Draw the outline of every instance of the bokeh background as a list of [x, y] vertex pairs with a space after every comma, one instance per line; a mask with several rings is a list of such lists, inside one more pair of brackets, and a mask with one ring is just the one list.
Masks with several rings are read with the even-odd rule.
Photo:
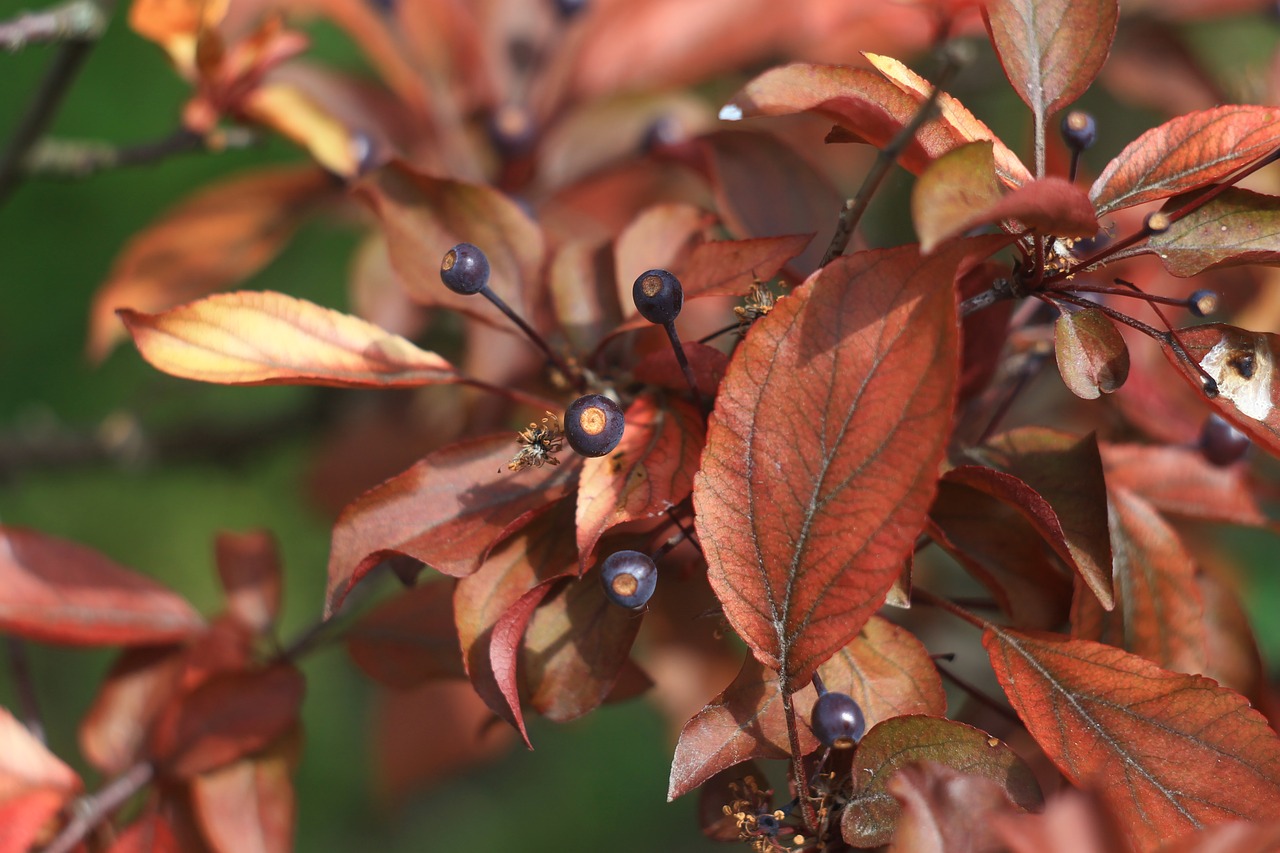
[[[0, 206], [0, 520], [84, 543], [179, 590], [209, 614], [221, 604], [213, 564], [212, 539], [219, 530], [269, 529], [278, 537], [288, 582], [282, 636], [291, 638], [320, 615], [331, 518], [309, 498], [306, 483], [322, 431], [309, 418], [322, 391], [296, 388], [222, 388], [183, 382], [155, 373], [127, 346], [94, 368], [83, 355], [90, 298], [128, 238], [198, 186], [255, 165], [303, 159], [292, 145], [271, 140], [250, 150], [179, 157], [155, 165], [111, 171], [82, 180], [40, 180], [27, 183]], [[374, 739], [398, 734], [379, 730], [370, 686], [338, 647], [328, 647], [306, 657], [305, 749], [299, 773], [298, 851], [547, 850], [672, 851], [713, 849], [698, 836], [692, 795], [670, 805], [664, 801], [673, 737], [658, 711], [642, 699], [608, 707], [565, 727], [532, 720], [533, 753], [513, 746], [485, 765], [461, 771], [394, 804], [379, 796], [372, 759]], [[172, 131], [187, 91], [160, 51], [128, 30], [121, 9], [72, 89], [54, 127], [55, 136], [131, 143], [159, 139]], [[339, 309], [347, 307], [346, 280], [358, 234], [353, 224], [320, 217], [305, 226], [281, 257], [245, 286], [291, 293]], [[108, 653], [30, 646], [30, 655], [53, 750], [95, 780], [78, 756], [74, 730], [111, 658]], [[1246, 598], [1269, 665], [1280, 663], [1280, 568], [1274, 537], [1234, 531], [1224, 539], [1249, 591]], [[1266, 67], [1280, 31], [1270, 18], [1253, 15], [1185, 26], [1190, 45], [1226, 77]], [[964, 101], [1009, 140], [1023, 134], [1023, 106], [1010, 94], [988, 50], [962, 82]], [[43, 47], [0, 57], [0, 139], [7, 138], [52, 53]], [[1117, 104], [1104, 93], [1091, 93], [1086, 100], [1104, 126], [1097, 164], [1161, 117]], [[161, 454], [121, 452], [111, 459], [83, 459], [79, 449], [101, 436], [188, 436]], [[362, 58], [340, 30], [321, 22], [308, 25], [316, 54], [339, 67], [365, 74]], [[901, 227], [908, 180], [900, 173], [891, 180], [878, 207], [882, 230]], [[238, 433], [248, 438], [235, 453], [209, 453], [203, 436]], [[12, 684], [0, 674], [0, 702], [13, 708]], [[0, 18], [17, 13], [20, 4], [0, 0]], [[426, 720], [400, 723], [407, 727], [432, 725]], [[707, 684], [707, 698], [725, 685]]]

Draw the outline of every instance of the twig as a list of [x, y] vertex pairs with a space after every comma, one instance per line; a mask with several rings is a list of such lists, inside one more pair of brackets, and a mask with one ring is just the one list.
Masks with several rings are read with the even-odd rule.
[[[54, 118], [65, 95], [95, 43], [95, 37], [90, 34], [61, 44], [57, 53], [0, 158], [0, 204], [4, 201], [20, 181], [22, 167], [29, 149], [43, 134]], [[113, 0], [102, 0], [96, 5], [105, 22], [113, 5]]]
[[782, 683], [781, 688], [783, 709], [787, 727], [792, 761], [792, 774], [796, 797], [800, 807], [801, 819], [807, 832], [816, 834], [819, 829], [819, 823], [811, 800], [807, 774], [804, 767], [804, 756], [800, 745], [798, 725], [791, 694], [787, 690], [788, 685]]
[[113, 779], [97, 792], [80, 798], [75, 803], [73, 816], [60, 832], [41, 853], [68, 853], [77, 847], [91, 831], [150, 782], [154, 774], [154, 767], [148, 762], [139, 762]]
[[43, 743], [46, 739], [45, 729], [35, 689], [25, 643], [18, 637], [6, 637], [6, 644], [10, 668], [13, 678], [17, 699], [25, 726], [32, 735]]
[[1010, 299], [1014, 297], [1014, 291], [1010, 280], [1002, 278], [996, 280], [990, 288], [966, 299], [960, 304], [959, 312], [961, 319], [988, 307], [1004, 299]]
[[876, 159], [854, 197], [846, 200], [839, 215], [836, 231], [822, 259], [820, 266], [824, 267], [837, 257], [843, 254], [872, 197], [899, 157], [926, 121], [933, 117], [934, 110], [943, 88], [960, 66], [960, 59], [955, 51], [944, 50], [942, 67], [926, 101], [920, 105], [913, 117], [877, 154]]
[[92, 41], [100, 38], [107, 26], [108, 18], [104, 10], [91, 0], [71, 0], [38, 12], [22, 12], [11, 20], [0, 22], [0, 48], [14, 53], [30, 45], [75, 41]]
[[[126, 146], [119, 146], [100, 141], [43, 139], [32, 145], [24, 160], [23, 170], [27, 176], [40, 176], [82, 178], [109, 169], [155, 163], [173, 156], [215, 149], [207, 144], [201, 135], [185, 129], [179, 129], [163, 139]], [[241, 142], [221, 147], [244, 147]]]

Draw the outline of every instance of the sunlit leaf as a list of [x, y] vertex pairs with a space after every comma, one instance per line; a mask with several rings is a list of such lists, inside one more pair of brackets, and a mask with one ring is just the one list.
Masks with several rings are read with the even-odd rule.
[[250, 173], [201, 191], [134, 236], [117, 259], [108, 278], [94, 297], [87, 348], [91, 358], [100, 361], [125, 334], [115, 310], [126, 307], [142, 312], [158, 312], [243, 282], [271, 261], [281, 251], [306, 216], [326, 200], [336, 198], [340, 190], [332, 180], [318, 169], [277, 168]]
[[[1280, 371], [1275, 370], [1277, 335], [1261, 332], [1252, 332], [1225, 324], [1208, 324], [1176, 331], [1176, 340], [1180, 349], [1215, 382], [1217, 394], [1208, 401], [1217, 412], [1273, 455], [1280, 455], [1280, 409], [1275, 405], [1280, 398]], [[1202, 395], [1205, 391], [1205, 376], [1191, 366], [1176, 348], [1166, 341], [1161, 349], [1183, 377]]]
[[[943, 715], [946, 710], [946, 697], [940, 676], [928, 651], [920, 640], [909, 631], [879, 616], [872, 616], [859, 634], [818, 669], [827, 689], [849, 695], [859, 704], [869, 728], [890, 717], [916, 714]], [[807, 716], [811, 706], [797, 695], [797, 705]]]
[[959, 347], [953, 290], [938, 283], [953, 279], [960, 252], [942, 252], [923, 260], [911, 246], [846, 256], [823, 269], [756, 323], [736, 352], [718, 398], [694, 491], [698, 530], [708, 563], [708, 576], [730, 622], [765, 665], [779, 670], [785, 690], [798, 690], [829, 655], [852, 639], [883, 600], [924, 522], [950, 426], [958, 373]]
[[857, 847], [873, 847], [890, 842], [901, 813], [901, 806], [887, 790], [887, 785], [898, 770], [913, 762], [932, 761], [963, 773], [983, 777], [999, 785], [1014, 803], [1022, 808], [1033, 808], [1041, 802], [1041, 794], [1033, 773], [1008, 745], [980, 730], [957, 722], [931, 716], [903, 716], [887, 720], [869, 730], [859, 744], [853, 758], [853, 775], [850, 799], [842, 814], [841, 831], [846, 842]]
[[83, 787], [77, 774], [54, 754], [5, 708], [0, 708], [0, 769], [0, 802], [30, 789], [48, 789], [61, 792], [65, 797], [76, 793]]
[[613, 526], [628, 522], [659, 517], [689, 496], [702, 447], [704, 429], [701, 416], [692, 406], [673, 399], [660, 403], [652, 397], [640, 397], [627, 410], [625, 431], [616, 449], [606, 456], [587, 459], [583, 464], [578, 493], [576, 527], [580, 563], [585, 572], [600, 537]]
[[213, 383], [242, 385], [307, 384], [359, 388], [382, 387], [409, 387], [458, 381], [460, 377], [446, 360], [361, 319], [272, 291], [219, 294], [153, 316], [122, 308], [119, 313], [141, 354], [152, 366], [171, 375]]
[[1192, 277], [1212, 267], [1248, 264], [1280, 264], [1280, 199], [1236, 187], [1230, 187], [1190, 213], [1173, 221], [1166, 231], [1151, 236], [1146, 243], [1170, 272], [1177, 276]]
[[1097, 308], [1085, 308], [1078, 311], [1063, 311], [1055, 323], [1055, 353], [1060, 373], [1065, 384], [1076, 396], [1090, 400], [1115, 392], [1124, 384], [1129, 372], [1129, 353], [1123, 338], [1112, 320]]
[[1104, 642], [1143, 657], [1169, 670], [1194, 673], [1205, 672], [1207, 658], [1204, 603], [1197, 582], [1197, 566], [1175, 531], [1144, 499], [1114, 485], [1108, 490], [1112, 509], [1113, 573], [1117, 607], [1109, 614], [1085, 597], [1078, 599], [1072, 609], [1072, 636]]
[[160, 644], [183, 640], [204, 629], [203, 619], [182, 597], [144, 576], [123, 567], [85, 546], [21, 528], [0, 527], [0, 631], [44, 642], [94, 646]]
[[995, 0], [985, 6], [987, 25], [1002, 66], [1014, 89], [1032, 110], [1037, 123], [1043, 125], [1049, 116], [1074, 100], [1088, 88], [1107, 59], [1119, 18], [1118, 0]]
[[1069, 781], [1077, 785], [1094, 784], [1142, 850], [1201, 826], [1240, 817], [1253, 820], [1280, 818], [1280, 738], [1243, 697], [1200, 676], [1176, 674], [1114, 647], [1047, 634], [1031, 634], [989, 626], [983, 638], [1000, 683], [1029, 731]]
[[1131, 143], [1107, 166], [1088, 192], [1100, 214], [1183, 193], [1222, 178], [1280, 147], [1280, 113], [1275, 108], [1249, 105], [1228, 105], [1180, 116], [1147, 132]]
[[406, 471], [369, 491], [348, 506], [335, 524], [330, 555], [325, 614], [332, 614], [352, 586], [389, 554], [409, 555], [448, 575], [462, 578], [479, 568], [491, 546], [571, 490], [578, 474], [578, 456], [569, 456], [558, 466], [546, 465], [513, 473], [505, 468], [518, 447], [513, 435], [495, 435], [460, 442], [432, 453]]
[[240, 107], [246, 116], [271, 128], [305, 148], [317, 163], [333, 174], [351, 178], [360, 171], [363, 149], [368, 143], [360, 138], [356, 132], [298, 86], [280, 81], [256, 87], [246, 98]]

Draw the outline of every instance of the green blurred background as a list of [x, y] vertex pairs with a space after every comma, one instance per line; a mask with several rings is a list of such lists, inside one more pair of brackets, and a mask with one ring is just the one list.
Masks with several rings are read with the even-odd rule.
[[[658, 712], [641, 700], [613, 706], [571, 725], [530, 724], [536, 752], [512, 749], [499, 763], [460, 773], [391, 811], [375, 799], [370, 760], [373, 720], [370, 687], [339, 649], [329, 648], [307, 657], [306, 746], [298, 778], [300, 806], [296, 848], [301, 851], [548, 850], [671, 851], [713, 849], [697, 835], [693, 796], [667, 805], [665, 791], [672, 745]], [[306, 389], [228, 389], [181, 382], [151, 371], [131, 348], [122, 347], [99, 369], [82, 357], [90, 299], [129, 237], [198, 186], [257, 164], [300, 159], [295, 149], [274, 141], [254, 150], [178, 158], [153, 166], [105, 173], [82, 181], [41, 180], [24, 185], [0, 209], [0, 443], [65, 432], [84, 434], [123, 412], [138, 416], [148, 431], [186, 424], [246, 425], [307, 406]], [[0, 520], [78, 541], [173, 586], [210, 613], [220, 604], [211, 552], [216, 531], [270, 528], [280, 541], [288, 581], [283, 636], [294, 636], [320, 613], [329, 538], [327, 521], [303, 499], [303, 476], [317, 437], [301, 429], [295, 437], [260, 449], [233, 465], [193, 462], [130, 465], [25, 466], [0, 484]], [[154, 140], [171, 133], [187, 90], [157, 49], [129, 32], [120, 13], [70, 92], [53, 130], [57, 136], [130, 143]], [[247, 287], [280, 290], [341, 309], [355, 232], [323, 220], [306, 226], [283, 255]], [[53, 749], [80, 769], [74, 729], [110, 659], [109, 654], [33, 646], [30, 652]], [[1280, 660], [1280, 585], [1271, 537], [1253, 533], [1232, 538], [1230, 547], [1248, 564], [1255, 594], [1247, 597], [1269, 661]], [[0, 139], [6, 139], [51, 56], [50, 49], [32, 48], [0, 60]], [[339, 32], [322, 24], [311, 28], [320, 55], [341, 66], [360, 69], [359, 57]], [[1241, 31], [1205, 30], [1200, 41], [1240, 45], [1245, 28], [1257, 39], [1257, 20], [1240, 24]], [[1015, 105], [1006, 97], [975, 106], [995, 124]], [[1, 678], [0, 701], [14, 708], [8, 674]], [[0, 1], [0, 17], [9, 17], [20, 7]], [[708, 698], [724, 685], [706, 685]]]

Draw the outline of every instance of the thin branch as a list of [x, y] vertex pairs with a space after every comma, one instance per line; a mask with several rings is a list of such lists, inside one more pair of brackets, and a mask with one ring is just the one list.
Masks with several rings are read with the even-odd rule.
[[944, 50], [942, 67], [927, 99], [920, 106], [912, 118], [877, 154], [876, 159], [854, 197], [846, 200], [840, 212], [835, 233], [822, 259], [820, 266], [824, 267], [843, 254], [872, 197], [899, 157], [914, 138], [919, 129], [932, 117], [943, 88], [961, 65], [961, 59], [958, 50]]
[[32, 735], [42, 742], [46, 742], [46, 732], [38, 701], [25, 643], [18, 637], [7, 637], [6, 642], [9, 664], [15, 686], [16, 696], [25, 726]]
[[81, 178], [103, 171], [116, 168], [152, 164], [177, 155], [239, 147], [244, 147], [245, 143], [238, 140], [219, 147], [210, 146], [201, 135], [185, 129], [180, 129], [159, 140], [125, 146], [91, 140], [75, 140], [41, 139], [31, 147], [23, 163], [23, 169], [28, 177], [39, 176]]
[[996, 280], [989, 289], [966, 299], [959, 305], [959, 311], [961, 318], [967, 317], [971, 314], [988, 307], [1001, 300], [1014, 298], [1014, 293], [1011, 281], [1003, 278]]
[[139, 762], [113, 779], [97, 792], [79, 798], [73, 805], [73, 816], [63, 829], [41, 853], [70, 853], [100, 824], [150, 782], [154, 774], [154, 767], [148, 762]]
[[0, 22], [0, 49], [15, 52], [31, 45], [58, 43], [72, 41], [94, 41], [101, 37], [108, 23], [108, 14], [93, 0], [71, 0], [38, 12], [21, 12], [13, 19]]
[[972, 698], [989, 709], [1020, 726], [1024, 725], [1021, 720], [1013, 710], [971, 683], [952, 672], [935, 659], [934, 665], [940, 676], [954, 684]]
[[[4, 150], [0, 155], [0, 204], [15, 189], [21, 178], [22, 167], [29, 149], [44, 133], [53, 120], [64, 97], [95, 44], [94, 38], [86, 37], [62, 44]], [[97, 4], [104, 21], [109, 15], [114, 0], [102, 0]]]
[[796, 796], [800, 807], [801, 819], [805, 828], [808, 832], [816, 834], [819, 829], [819, 823], [811, 799], [808, 784], [808, 775], [805, 770], [803, 752], [799, 743], [798, 724], [792, 696], [788, 691], [786, 684], [781, 684], [782, 703], [788, 732], [789, 744], [792, 760], [792, 773]]

